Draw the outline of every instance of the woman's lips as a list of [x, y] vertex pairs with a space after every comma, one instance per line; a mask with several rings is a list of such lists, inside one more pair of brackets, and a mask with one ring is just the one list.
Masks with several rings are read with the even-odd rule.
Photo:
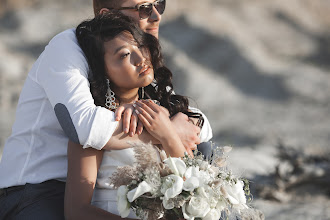
[[145, 65], [141, 70], [139, 74], [140, 75], [147, 75], [150, 71], [150, 67], [147, 65]]

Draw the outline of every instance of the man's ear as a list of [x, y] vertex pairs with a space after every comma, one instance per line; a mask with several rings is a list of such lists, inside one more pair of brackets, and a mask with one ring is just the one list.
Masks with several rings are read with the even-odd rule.
[[99, 14], [103, 14], [110, 11], [109, 10], [108, 8], [102, 8], [99, 12]]

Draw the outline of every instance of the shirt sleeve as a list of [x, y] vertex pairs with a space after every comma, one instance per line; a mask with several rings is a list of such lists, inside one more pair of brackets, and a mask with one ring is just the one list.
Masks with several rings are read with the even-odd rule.
[[[109, 140], [117, 126], [118, 122], [115, 121], [113, 112], [99, 106], [95, 106], [94, 101], [90, 92], [90, 87], [88, 79], [88, 65], [83, 53], [76, 40], [74, 30], [63, 32], [52, 39], [40, 57], [35, 79], [38, 84], [43, 88], [53, 108], [61, 104], [60, 113], [56, 115], [64, 131], [69, 136], [69, 140], [78, 139], [79, 143], [85, 147], [91, 147], [97, 149], [102, 149]], [[72, 128], [68, 128], [62, 124], [66, 125], [68, 120], [72, 120]], [[72, 133], [76, 134], [77, 138], [72, 138]]]
[[189, 110], [191, 110], [193, 112], [202, 114], [202, 115], [204, 119], [204, 123], [200, 133], [200, 140], [202, 142], [200, 143], [209, 141], [213, 136], [212, 131], [212, 129], [209, 122], [207, 118], [199, 109], [189, 106]]

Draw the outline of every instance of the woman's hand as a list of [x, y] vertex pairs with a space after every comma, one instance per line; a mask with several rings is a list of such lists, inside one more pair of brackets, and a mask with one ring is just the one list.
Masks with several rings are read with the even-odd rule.
[[123, 119], [123, 131], [125, 134], [129, 134], [131, 137], [135, 134], [141, 135], [139, 134], [141, 134], [143, 130], [143, 126], [142, 122], [138, 119], [137, 115], [134, 111], [134, 109], [133, 104], [125, 104], [118, 107], [115, 113], [115, 117], [116, 121], [120, 121], [122, 117]]
[[168, 110], [156, 104], [150, 100], [140, 100], [135, 103], [134, 106], [136, 110], [135, 111], [143, 124], [145, 129], [154, 137], [160, 141], [166, 153], [174, 157], [180, 157], [184, 156], [185, 149], [179, 137], [174, 128], [170, 119]]
[[135, 113], [136, 112], [140, 120], [143, 124], [144, 126], [150, 134], [160, 141], [162, 141], [175, 133], [170, 120], [168, 110], [163, 107], [159, 106], [150, 100], [140, 100], [135, 103], [134, 106], [136, 109]]

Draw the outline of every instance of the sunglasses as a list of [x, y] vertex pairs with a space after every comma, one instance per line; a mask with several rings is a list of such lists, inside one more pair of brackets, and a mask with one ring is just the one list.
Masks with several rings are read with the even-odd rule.
[[[162, 15], [164, 12], [166, 5], [166, 0], [156, 0], [155, 2], [151, 3], [146, 3], [148, 2], [142, 3], [140, 3], [133, 7], [122, 7], [115, 10], [124, 10], [133, 9], [138, 11], [139, 13], [140, 20], [145, 19], [150, 17], [154, 6], [160, 15]], [[113, 8], [108, 8], [111, 9], [115, 9]]]

